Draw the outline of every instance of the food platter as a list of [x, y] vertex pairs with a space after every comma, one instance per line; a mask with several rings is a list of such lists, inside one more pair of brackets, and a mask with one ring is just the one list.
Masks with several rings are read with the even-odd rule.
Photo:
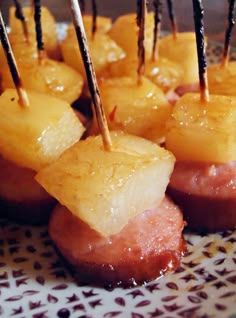
[[[81, 285], [74, 280], [66, 266], [58, 256], [48, 235], [47, 227], [34, 227], [17, 225], [3, 219], [0, 223], [0, 317], [32, 317], [36, 318], [57, 317], [130, 317], [134, 318], [149, 317], [190, 317], [199, 318], [214, 317], [231, 318], [236, 317], [236, 230], [206, 235], [198, 235], [186, 232], [185, 237], [187, 241], [188, 253], [183, 259], [181, 265], [176, 271], [149, 283], [143, 286], [139, 286], [129, 289], [116, 288], [112, 290], [108, 290], [89, 285]], [[217, 43], [208, 43], [208, 59], [213, 62], [217, 60], [222, 48]], [[60, 25], [59, 28], [62, 38], [65, 30], [65, 25]], [[232, 50], [232, 59], [236, 54]]]

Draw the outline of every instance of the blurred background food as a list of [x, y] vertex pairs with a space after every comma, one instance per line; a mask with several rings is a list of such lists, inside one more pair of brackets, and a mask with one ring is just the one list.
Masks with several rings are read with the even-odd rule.
[[[210, 39], [220, 41], [222, 41], [224, 33], [228, 2], [227, 0], [205, 0], [203, 3], [205, 10], [205, 22], [206, 32]], [[134, 12], [136, 9], [136, 1], [118, 0], [97, 0], [97, 5], [99, 14], [114, 18], [119, 15], [129, 12]], [[178, 31], [189, 30], [193, 30], [193, 24], [192, 1], [188, 0], [173, 0], [173, 4], [176, 12], [176, 16], [178, 24]], [[49, 7], [49, 8], [55, 16], [58, 22], [71, 20], [69, 5], [69, 0], [42, 0], [42, 5]], [[5, 0], [0, 2], [0, 7], [6, 20], [8, 19], [8, 7], [13, 4], [13, 0]], [[168, 31], [170, 26], [168, 20], [166, 6], [166, 0], [163, 0], [163, 29]], [[91, 1], [86, 1], [86, 10], [90, 13], [91, 5]], [[236, 31], [233, 31], [232, 43], [236, 45]], [[22, 5], [30, 4], [31, 1], [21, 0]], [[151, 8], [152, 1], [149, 1], [149, 7]]]

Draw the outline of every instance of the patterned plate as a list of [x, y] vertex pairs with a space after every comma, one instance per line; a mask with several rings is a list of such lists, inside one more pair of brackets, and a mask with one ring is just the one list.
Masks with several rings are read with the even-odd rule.
[[46, 227], [34, 227], [14, 225], [5, 220], [0, 220], [0, 317], [13, 317], [20, 318], [24, 317], [43, 318], [57, 317], [61, 318], [72, 317], [102, 317], [106, 318], [117, 317], [137, 318], [148, 317], [152, 318], [157, 317], [173, 318], [177, 317], [202, 318], [214, 317], [229, 318], [236, 317], [236, 230], [205, 236], [201, 236], [190, 234], [185, 234], [188, 244], [189, 253], [182, 261], [181, 267], [175, 272], [149, 283], [144, 286], [127, 289], [118, 288], [111, 291], [90, 286], [80, 286], [74, 282], [72, 277], [55, 252], [51, 241], [48, 235]]
[[[25, 317], [42, 318], [48, 318], [57, 317], [61, 318], [74, 317], [86, 318], [93, 317], [98, 318], [102, 317], [106, 318], [119, 317], [132, 318], [153, 317], [174, 318], [178, 317], [195, 318], [208, 318], [212, 317], [231, 318], [236, 318], [236, 230], [204, 236], [186, 233], [185, 237], [187, 241], [189, 253], [182, 261], [181, 267], [176, 271], [146, 285], [129, 289], [118, 288], [111, 291], [91, 286], [80, 286], [74, 282], [68, 270], [63, 265], [55, 251], [48, 235], [46, 227], [33, 227], [16, 225], [4, 220], [0, 220], [0, 317], [12, 317], [21, 318]], [[222, 48], [218, 45], [210, 43], [208, 47], [208, 55], [211, 62], [217, 60]], [[65, 31], [64, 26], [61, 31]]]

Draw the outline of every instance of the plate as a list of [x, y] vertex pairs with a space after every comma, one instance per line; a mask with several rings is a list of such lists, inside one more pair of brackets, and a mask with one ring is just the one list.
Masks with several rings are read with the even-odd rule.
[[102, 317], [106, 318], [119, 317], [131, 318], [154, 317], [163, 317], [167, 318], [184, 317], [204, 318], [211, 317], [232, 318], [236, 316], [236, 230], [203, 236], [186, 233], [185, 237], [187, 241], [189, 253], [182, 260], [182, 264], [176, 271], [140, 287], [136, 287], [129, 289], [118, 288], [110, 291], [105, 289], [85, 285], [81, 286], [75, 283], [69, 272], [57, 255], [48, 234], [46, 227], [39, 227], [21, 226], [11, 223], [6, 220], [0, 220], [0, 317], [31, 317], [36, 318], [57, 317], [61, 318], [70, 317]]
[[[173, 318], [179, 317], [196, 318], [220, 317], [225, 318], [236, 318], [236, 230], [202, 236], [191, 233], [184, 234], [187, 241], [188, 253], [182, 260], [181, 266], [173, 273], [168, 274], [143, 286], [126, 289], [118, 288], [110, 290], [77, 284], [55, 251], [52, 242], [48, 236], [47, 227], [40, 227], [20, 226], [3, 219], [0, 222], [0, 317], [14, 317], [19, 318], [28, 317], [39, 318], [56, 317], [60, 318], [75, 317], [85, 318], [94, 317], [113, 318], [111, 317], [140, 318], [145, 317], [152, 318], [156, 317]], [[219, 44], [210, 42], [207, 49], [209, 61], [216, 62], [221, 53], [222, 48]], [[60, 29], [64, 35], [65, 24]], [[235, 51], [232, 51], [232, 58], [236, 57]]]

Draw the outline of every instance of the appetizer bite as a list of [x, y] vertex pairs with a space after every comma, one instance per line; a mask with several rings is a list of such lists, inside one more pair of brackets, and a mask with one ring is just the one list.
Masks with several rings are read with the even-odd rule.
[[[34, 7], [35, 15], [35, 28], [37, 36], [37, 44], [33, 41], [26, 42], [22, 34], [10, 38], [12, 48], [17, 61], [19, 70], [26, 89], [34, 90], [40, 93], [47, 94], [64, 100], [71, 103], [78, 99], [81, 94], [83, 86], [83, 78], [79, 73], [69, 66], [64, 63], [47, 58], [44, 48], [44, 43], [43, 39], [45, 34], [42, 35], [40, 12], [41, 12], [40, 1], [35, 1], [35, 9]], [[15, 87], [7, 64], [6, 62], [1, 66], [2, 90]]]
[[0, 97], [0, 171], [1, 183], [0, 187], [1, 215], [26, 223], [35, 224], [46, 222], [52, 207], [56, 202], [34, 179], [35, 172], [59, 157], [63, 151], [79, 140], [83, 133], [84, 129], [74, 112], [68, 103], [50, 96], [41, 94], [31, 91], [26, 92], [23, 86], [14, 57], [11, 50], [3, 20], [0, 13], [0, 37], [7, 57], [14, 83], [16, 88], [5, 90]]
[[160, 56], [166, 58], [175, 63], [179, 65], [182, 69], [184, 75], [182, 78], [181, 82], [175, 91], [177, 95], [181, 96], [188, 92], [194, 92], [199, 91], [198, 78], [198, 71], [197, 64], [198, 66], [197, 52], [195, 43], [196, 41], [194, 32], [177, 32], [177, 26], [174, 11], [173, 5], [171, 0], [167, 0], [168, 10], [171, 26], [172, 33], [160, 39], [159, 48]]
[[[107, 118], [109, 128], [112, 130], [121, 130], [127, 133], [146, 138], [159, 144], [165, 141], [165, 123], [171, 111], [171, 107], [163, 91], [156, 85], [143, 75], [145, 75], [145, 54], [146, 50], [145, 43], [145, 29], [146, 3], [141, 12], [137, 11], [138, 30], [139, 30], [136, 46], [138, 54], [136, 60], [136, 71], [134, 74], [130, 73], [129, 76], [124, 76], [109, 78], [104, 78], [100, 79], [100, 91], [104, 106], [104, 110]], [[95, 119], [95, 116], [94, 119], [90, 134], [96, 134], [98, 131]]]
[[[60, 49], [57, 36], [56, 24], [55, 20], [53, 16], [47, 7], [42, 6], [41, 13], [42, 21], [45, 46], [45, 49], [49, 57], [53, 59], [60, 60], [61, 56]], [[9, 14], [9, 24], [12, 36], [14, 33], [17, 37], [22, 38], [24, 37], [24, 29], [23, 31], [21, 20], [15, 16], [15, 7], [10, 7]], [[29, 6], [27, 7], [23, 7], [22, 10], [27, 26], [29, 38], [30, 42], [36, 37], [34, 24], [35, 24], [34, 19], [34, 7]]]
[[225, 32], [225, 36], [223, 52], [222, 56], [221, 63], [213, 64], [208, 67], [209, 91], [214, 94], [233, 96], [236, 96], [235, 86], [236, 86], [236, 61], [229, 61], [230, 45], [230, 40], [233, 28], [235, 23], [234, 18], [234, 14], [235, 0], [230, 0], [229, 3], [228, 12], [227, 27]]
[[49, 232], [57, 248], [73, 269], [76, 277], [79, 281], [108, 287], [123, 286], [134, 286], [158, 277], [171, 270], [177, 268], [185, 249], [182, 233], [184, 223], [181, 211], [165, 195], [165, 191], [174, 163], [174, 157], [170, 152], [147, 140], [120, 132], [109, 133], [91, 60], [89, 54], [80, 11], [77, 0], [71, 0], [71, 6], [76, 30], [85, 67], [92, 100], [95, 108], [101, 135], [96, 137], [92, 136], [75, 144], [69, 149], [56, 161], [38, 172], [35, 179], [62, 204], [56, 207], [50, 220], [49, 227]]
[[177, 268], [185, 250], [182, 232], [184, 225], [182, 213], [164, 194], [174, 163], [174, 158], [171, 153], [147, 140], [126, 134], [111, 132], [112, 147], [111, 151], [104, 151], [101, 136], [90, 137], [76, 144], [63, 154], [56, 162], [41, 170], [36, 176], [36, 180], [53, 196], [63, 205], [55, 207], [49, 225], [49, 233], [60, 252], [67, 260], [75, 272], [78, 280], [82, 282], [107, 286], [133, 286], [149, 281]]
[[235, 97], [228, 96], [212, 95], [209, 98], [206, 68], [206, 62], [204, 40], [203, 36], [204, 32], [202, 19], [203, 17], [203, 9], [200, 1], [193, 0], [196, 36], [198, 51], [199, 66], [200, 94], [187, 94], [180, 99], [176, 104], [173, 109], [172, 115], [167, 124], [166, 148], [173, 152], [177, 160], [175, 166], [168, 188], [168, 192], [175, 202], [179, 204], [182, 208], [189, 228], [199, 231], [214, 231], [231, 229], [235, 227], [236, 223], [236, 198], [235, 186], [236, 182], [235, 163], [236, 156], [235, 149], [236, 142], [234, 129], [236, 122], [236, 101]]
[[[166, 93], [178, 87], [182, 81], [183, 73], [182, 67], [172, 61], [169, 60], [163, 56], [159, 57], [159, 42], [161, 18], [161, 5], [159, 1], [153, 1], [155, 10], [154, 13], [145, 14], [144, 27], [145, 31], [144, 36], [145, 56], [146, 54], [145, 65], [145, 76], [149, 79]], [[134, 24], [130, 30], [130, 23], [135, 21], [135, 16], [130, 14], [123, 17], [119, 17], [112, 27], [110, 33], [114, 38], [126, 50], [126, 56], [125, 58], [109, 64], [102, 74], [102, 77], [120, 77], [124, 76], [135, 77], [138, 63], [137, 51], [138, 49], [138, 38], [137, 34], [140, 32], [138, 25]], [[118, 33], [120, 27], [122, 29], [126, 27], [130, 31], [126, 31], [125, 36], [130, 37], [130, 38], [125, 47], [123, 41], [124, 36], [121, 29]], [[146, 37], [151, 37], [152, 41], [152, 43], [149, 38], [147, 39]], [[151, 29], [153, 33], [151, 36]], [[121, 22], [124, 20], [123, 25]]]
[[[93, 16], [90, 16], [83, 14], [83, 21], [88, 40], [88, 43], [97, 76], [99, 76], [108, 65], [113, 62], [124, 58], [125, 54], [122, 48], [118, 46], [116, 42], [111, 39], [107, 32], [111, 27], [111, 19], [99, 16], [97, 16], [97, 12], [96, 7], [93, 1]], [[69, 65], [78, 71], [82, 74], [84, 79], [86, 80], [86, 76], [83, 63], [80, 52], [78, 47], [76, 33], [72, 24], [67, 28], [67, 34], [66, 38], [62, 41], [61, 46], [62, 53], [64, 62]]]

